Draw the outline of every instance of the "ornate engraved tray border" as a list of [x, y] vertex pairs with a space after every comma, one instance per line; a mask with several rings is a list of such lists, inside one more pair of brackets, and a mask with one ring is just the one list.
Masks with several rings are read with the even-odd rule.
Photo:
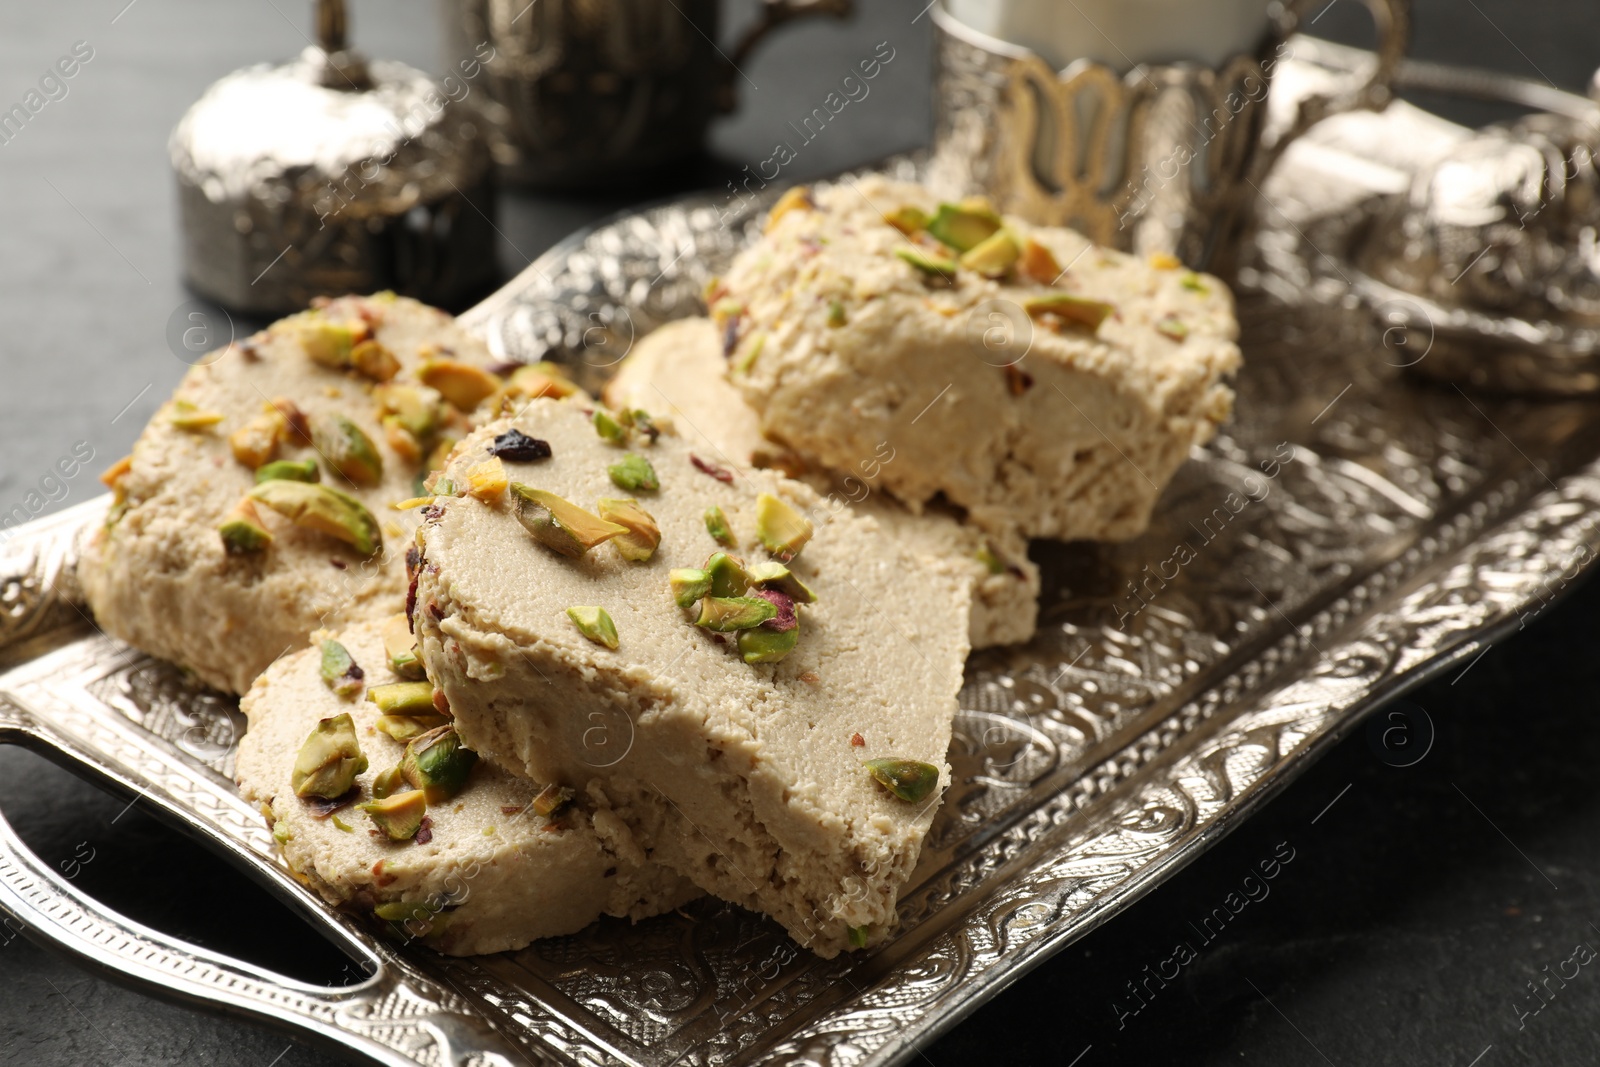
[[[1240, 297], [1248, 363], [1239, 380], [1238, 420], [1178, 475], [1147, 535], [1123, 545], [1035, 544], [1046, 577], [1040, 634], [1030, 645], [971, 658], [952, 755], [956, 775], [914, 881], [901, 900], [902, 933], [871, 955], [825, 962], [809, 957], [765, 920], [709, 900], [635, 927], [613, 922], [503, 956], [458, 960], [389, 944], [356, 919], [328, 911], [275, 864], [270, 837], [228, 779], [240, 722], [233, 703], [196, 687], [175, 670], [99, 636], [81, 609], [71, 571], [75, 538], [105, 507], [96, 501], [37, 523], [0, 548], [0, 740], [32, 745], [123, 792], [143, 796], [275, 890], [355, 957], [366, 980], [336, 989], [308, 986], [170, 939], [99, 907], [41, 864], [0, 820], [0, 903], [34, 938], [157, 991], [257, 1017], [389, 1064], [897, 1063], [1038, 962], [1110, 917], [1198, 854], [1384, 700], [1479, 649], [1577, 580], [1600, 546], [1600, 406], [1576, 401], [1540, 403], [1473, 396], [1405, 374], [1426, 338], [1394, 338], [1353, 302], [1323, 248], [1338, 241], [1351, 206], [1378, 190], [1338, 168], [1328, 146], [1303, 158], [1292, 153], [1272, 184], [1254, 287]], [[690, 199], [630, 214], [565, 241], [467, 318], [505, 357], [566, 359], [598, 380], [640, 334], [697, 309], [701, 285], [746, 239], [774, 189], [752, 199]], [[1398, 158], [1418, 117], [1402, 109], [1372, 123]]]

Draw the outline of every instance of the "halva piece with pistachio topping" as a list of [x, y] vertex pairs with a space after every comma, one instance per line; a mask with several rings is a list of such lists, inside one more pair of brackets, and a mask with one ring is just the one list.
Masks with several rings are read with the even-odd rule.
[[[604, 914], [639, 919], [677, 906], [699, 893], [688, 881], [644, 860], [639, 853], [620, 854], [601, 836], [583, 803], [541, 803], [543, 787], [480, 761], [474, 764], [446, 724], [398, 741], [380, 725], [393, 701], [342, 698], [323, 681], [319, 649], [308, 649], [280, 660], [255, 681], [241, 703], [250, 725], [238, 751], [237, 774], [243, 796], [263, 806], [287, 866], [325, 899], [392, 922], [394, 934], [456, 956], [521, 948], [536, 938], [572, 933]], [[365, 668], [370, 694], [398, 685], [420, 685], [392, 672], [379, 624], [373, 621], [328, 637]]]
[[[698, 453], [726, 466], [779, 469], [814, 486], [831, 510], [852, 510], [876, 518], [889, 537], [919, 556], [926, 565], [954, 575], [970, 585], [969, 638], [974, 649], [1023, 642], [1035, 633], [1040, 582], [1038, 566], [1028, 559], [1026, 542], [1015, 530], [985, 531], [934, 504], [914, 513], [884, 491], [882, 472], [902, 459], [892, 442], [882, 442], [842, 473], [805, 460], [762, 435], [757, 415], [727, 378], [722, 342], [714, 325], [705, 319], [687, 319], [666, 325], [640, 340], [606, 388], [606, 401], [616, 408], [648, 410], [660, 425], [674, 429]], [[705, 520], [710, 537], [733, 536], [724, 515], [708, 514]]]
[[[512, 430], [549, 443], [550, 457], [505, 465], [512, 488], [499, 501], [441, 497], [424, 523], [413, 622], [428, 676], [444, 691], [460, 738], [484, 760], [538, 781], [566, 784], [613, 816], [629, 844], [722, 898], [773, 916], [803, 945], [824, 956], [880, 940], [895, 921], [895, 898], [910, 875], [948, 779], [947, 751], [968, 647], [965, 585], [907, 552], [872, 517], [829, 509], [815, 492], [774, 472], [726, 468], [667, 432], [650, 441], [637, 427], [619, 447], [573, 404], [536, 400], [514, 419], [488, 425], [465, 440], [443, 476], [458, 477]], [[650, 517], [654, 547], [647, 558], [620, 543], [633, 527], [604, 528], [598, 514], [619, 494], [609, 470], [623, 451], [649, 461], [656, 486], [632, 499]], [[931, 769], [915, 801], [885, 790], [866, 761], [873, 759], [907, 760]], [[560, 539], [522, 520], [529, 500], [575, 534]], [[710, 509], [717, 509], [727, 532], [707, 530]]]
[[418, 495], [418, 482], [471, 427], [475, 413], [456, 404], [474, 399], [487, 380], [501, 381], [508, 396], [515, 376], [489, 375], [490, 353], [447, 315], [411, 300], [384, 294], [331, 300], [202, 358], [144, 430], [127, 462], [107, 473], [114, 495], [106, 524], [89, 539], [79, 572], [98, 625], [114, 636], [185, 667], [216, 688], [239, 693], [278, 655], [305, 644], [310, 631], [398, 611], [407, 587], [403, 560], [419, 515], [392, 509], [391, 503]]
[[1144, 530], [1158, 495], [1194, 445], [1205, 443], [1230, 413], [1233, 394], [1224, 382], [1240, 362], [1231, 296], [1220, 281], [1183, 270], [1171, 256], [1147, 258], [1099, 248], [1077, 233], [1000, 216], [982, 199], [946, 202], [914, 184], [869, 177], [819, 190], [780, 214], [707, 293], [727, 353], [730, 378], [755, 408], [763, 435], [830, 469], [846, 471], [887, 441], [897, 457], [882, 470], [882, 484], [914, 508], [943, 498], [988, 529], [1059, 539], [1126, 539]]

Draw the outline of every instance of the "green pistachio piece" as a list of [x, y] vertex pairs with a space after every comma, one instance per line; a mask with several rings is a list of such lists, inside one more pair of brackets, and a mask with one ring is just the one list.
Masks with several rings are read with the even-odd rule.
[[386, 384], [374, 390], [373, 397], [382, 412], [395, 418], [398, 424], [420, 440], [424, 440], [436, 431], [444, 415], [442, 408], [443, 399], [436, 389], [406, 384]]
[[244, 498], [232, 509], [219, 525], [218, 529], [225, 551], [229, 554], [247, 554], [263, 551], [273, 540], [272, 535], [262, 526], [259, 514], [250, 498]]
[[816, 597], [813, 591], [808, 587], [783, 564], [776, 561], [765, 561], [748, 567], [748, 576], [751, 583], [760, 587], [778, 590], [786, 594], [798, 603], [816, 603]]
[[660, 529], [654, 518], [631, 499], [604, 498], [597, 501], [597, 512], [602, 519], [625, 527], [628, 532], [616, 536], [612, 542], [625, 559], [642, 562], [650, 559], [661, 542]]
[[756, 513], [756, 534], [763, 546], [775, 556], [785, 561], [797, 555], [814, 534], [814, 526], [784, 501], [772, 494], [763, 492], [758, 495]]
[[365, 673], [354, 661], [347, 649], [339, 641], [325, 640], [320, 645], [320, 674], [326, 685], [341, 697], [353, 696], [361, 690]]
[[656, 491], [659, 487], [659, 481], [655, 472], [648, 460], [636, 454], [630, 453], [625, 455], [621, 461], [608, 467], [608, 473], [613, 483], [624, 490], [633, 491]]
[[674, 568], [669, 573], [669, 579], [675, 603], [681, 608], [689, 608], [710, 592], [712, 584], [711, 575], [705, 570], [693, 568]]
[[962, 252], [972, 249], [999, 230], [1002, 224], [1001, 218], [987, 203], [976, 197], [957, 204], [940, 203], [935, 215], [926, 226], [928, 233], [943, 243]]
[[750, 578], [741, 559], [718, 551], [708, 558], [704, 569], [711, 579], [710, 595], [714, 597], [739, 597], [745, 594], [750, 584]]
[[382, 799], [403, 790], [406, 783], [398, 765], [376, 774], [373, 779], [371, 785], [373, 796], [378, 799]]
[[739, 374], [747, 374], [755, 363], [763, 349], [766, 338], [765, 332], [759, 332], [754, 335], [753, 340], [749, 347], [734, 365], [733, 370]]
[[547, 785], [535, 798], [530, 806], [535, 815], [547, 818], [554, 818], [571, 804], [575, 796], [575, 791], [570, 787]]
[[449, 723], [450, 719], [445, 716], [433, 713], [422, 714], [384, 714], [379, 716], [375, 724], [378, 730], [395, 740], [403, 743], [439, 727]]
[[904, 205], [884, 216], [884, 221], [906, 235], [911, 236], [927, 227], [930, 219], [926, 212], [912, 205]]
[[371, 820], [390, 840], [397, 841], [409, 840], [417, 834], [427, 810], [427, 802], [423, 789], [412, 789], [358, 805], [358, 809], [366, 813]]
[[438, 391], [453, 406], [464, 412], [470, 412], [501, 387], [501, 380], [491, 373], [467, 363], [452, 359], [434, 359], [423, 362], [416, 375], [423, 384]]
[[365, 337], [367, 330], [364, 323], [338, 323], [316, 318], [308, 318], [297, 321], [295, 332], [306, 354], [313, 362], [331, 369], [344, 369], [350, 365], [352, 349], [358, 340]]
[[567, 608], [567, 614], [577, 628], [586, 638], [611, 650], [617, 649], [619, 644], [618, 633], [610, 616], [603, 608], [595, 606], [575, 606]]
[[369, 338], [354, 345], [351, 349], [349, 359], [351, 365], [357, 372], [377, 382], [385, 382], [393, 378], [402, 369], [399, 361], [389, 349], [378, 341]]
[[403, 613], [389, 617], [383, 624], [380, 632], [391, 669], [396, 675], [411, 681], [424, 679], [425, 671], [417, 651], [417, 644], [407, 616]]
[[335, 827], [343, 832], [349, 833], [353, 832], [353, 827], [346, 823], [335, 814], [330, 816], [330, 821]]
[[757, 626], [778, 614], [777, 608], [771, 601], [758, 597], [722, 597], [710, 596], [701, 600], [701, 612], [696, 625], [715, 632], [733, 632]]
[[562, 555], [576, 559], [601, 543], [629, 532], [627, 527], [601, 518], [552, 493], [514, 482], [509, 484], [514, 498], [516, 518], [540, 543]]
[[1158, 333], [1174, 341], [1182, 341], [1188, 336], [1189, 330], [1187, 325], [1175, 315], [1169, 314], [1156, 321], [1155, 328]]
[[719, 544], [732, 548], [737, 544], [725, 514], [719, 506], [714, 505], [706, 509], [703, 517], [708, 534]]
[[919, 761], [891, 758], [866, 760], [865, 765], [872, 777], [882, 786], [899, 799], [913, 803], [923, 801], [937, 786], [940, 774], [938, 767]]
[[301, 797], [319, 797], [331, 800], [341, 797], [351, 789], [357, 776], [368, 768], [368, 760], [361, 752], [352, 718], [347, 712], [337, 716], [320, 720], [308, 736], [297, 756], [291, 775], [291, 785], [295, 794]]
[[1180, 284], [1184, 289], [1202, 294], [1209, 293], [1210, 289], [1198, 274], [1189, 271], [1181, 277]]
[[868, 928], [864, 926], [848, 926], [847, 931], [849, 943], [852, 948], [866, 948], [868, 941]]
[[786, 631], [777, 632], [761, 626], [739, 630], [737, 637], [738, 648], [744, 663], [751, 664], [780, 662], [797, 644], [800, 630], [798, 623]]
[[1073, 324], [1081, 326], [1093, 333], [1115, 309], [1111, 304], [1062, 293], [1051, 294], [1025, 299], [1022, 304], [1025, 311], [1031, 317], [1049, 314]]
[[314, 459], [299, 460], [279, 460], [266, 463], [255, 471], [255, 483], [259, 484], [266, 481], [283, 480], [316, 483], [320, 481], [320, 471]]
[[407, 681], [373, 686], [368, 691], [367, 700], [377, 705], [382, 714], [409, 715], [430, 715], [437, 714], [433, 701], [433, 685], [426, 681]]
[[391, 901], [375, 906], [374, 915], [381, 920], [400, 923], [411, 921], [429, 922], [439, 913], [429, 902], [419, 901]]
[[383, 469], [381, 457], [371, 439], [351, 420], [343, 416], [314, 418], [311, 427], [313, 445], [331, 467], [350, 481], [361, 486], [372, 486], [381, 481]]
[[280, 845], [284, 844], [293, 839], [292, 832], [287, 823], [280, 820], [272, 827], [272, 836]]
[[175, 428], [188, 432], [200, 432], [218, 424], [225, 418], [220, 413], [198, 409], [192, 402], [184, 399], [173, 400], [169, 421]]
[[1021, 257], [1022, 249], [1015, 236], [1005, 229], [1000, 229], [963, 254], [959, 261], [961, 266], [992, 279], [1003, 277]]
[[463, 746], [453, 726], [443, 726], [409, 740], [400, 768], [405, 781], [415, 789], [423, 789], [429, 803], [441, 803], [453, 797], [465, 784], [469, 773], [477, 760], [477, 755]]
[[836, 299], [829, 302], [826, 321], [828, 326], [834, 328], [843, 327], [847, 322], [847, 315], [842, 301]]
[[915, 269], [926, 274], [946, 279], [954, 278], [959, 265], [954, 259], [917, 248], [898, 247], [893, 251], [897, 257]]
[[989, 546], [984, 546], [975, 553], [975, 557], [986, 569], [989, 574], [994, 575], [1003, 574], [1006, 570], [1005, 565]]
[[593, 424], [598, 436], [610, 443], [619, 445], [623, 444], [626, 438], [626, 432], [622, 424], [609, 412], [602, 408], [596, 408], [593, 417]]
[[651, 415], [643, 409], [635, 409], [622, 412], [621, 418], [624, 424], [635, 433], [645, 437], [647, 445], [654, 444], [659, 437], [661, 431], [655, 424]]
[[250, 493], [250, 498], [283, 515], [296, 525], [322, 532], [351, 545], [359, 552], [370, 555], [382, 545], [381, 533], [374, 517], [360, 501], [341, 491], [325, 485], [283, 480], [274, 480], [258, 484]]

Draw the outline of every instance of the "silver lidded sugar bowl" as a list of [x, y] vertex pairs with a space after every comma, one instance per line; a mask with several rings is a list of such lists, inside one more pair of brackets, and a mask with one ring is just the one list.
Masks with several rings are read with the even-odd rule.
[[271, 316], [301, 309], [315, 296], [389, 289], [446, 307], [463, 307], [495, 285], [494, 179], [486, 124], [469, 87], [481, 70], [462, 65], [462, 77], [448, 93], [423, 72], [398, 62], [366, 59], [348, 48], [343, 0], [318, 0], [316, 43], [291, 62], [248, 67], [217, 81], [181, 119], [168, 144], [177, 180], [186, 278], [196, 293], [234, 311]]

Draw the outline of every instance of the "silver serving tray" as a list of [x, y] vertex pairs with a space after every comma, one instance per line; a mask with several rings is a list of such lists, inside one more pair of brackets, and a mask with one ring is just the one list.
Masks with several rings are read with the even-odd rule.
[[[235, 705], [93, 630], [71, 576], [76, 537], [102, 517], [103, 499], [35, 523], [0, 549], [0, 741], [28, 745], [164, 812], [272, 889], [351, 955], [367, 980], [340, 989], [311, 986], [175, 940], [103, 908], [37, 859], [0, 819], [0, 904], [37, 941], [153, 991], [263, 1020], [390, 1064], [897, 1064], [1041, 960], [1105, 921], [1199, 854], [1385, 700], [1467, 657], [1557, 595], [1594, 561], [1600, 527], [1600, 406], [1576, 401], [1537, 403], [1476, 397], [1405, 374], [1426, 339], [1400, 344], [1340, 289], [1338, 269], [1306, 238], [1318, 209], [1338, 211], [1373, 192], [1370, 162], [1342, 173], [1336, 145], [1292, 152], [1266, 194], [1271, 203], [1254, 290], [1240, 297], [1247, 356], [1233, 425], [1177, 475], [1148, 534], [1126, 545], [1035, 544], [1045, 575], [1040, 634], [1029, 646], [972, 657], [951, 755], [955, 779], [900, 908], [901, 933], [871, 953], [822, 962], [796, 947], [772, 922], [711, 900], [635, 926], [613, 921], [515, 953], [461, 960], [393, 945], [359, 919], [330, 910], [282, 870], [260, 816], [238, 797], [229, 777], [241, 722]], [[700, 285], [744, 243], [765, 202], [700, 198], [629, 214], [563, 242], [466, 318], [505, 357], [567, 359], [598, 380], [639, 335], [698, 309]], [[1403, 159], [1419, 116], [1402, 108], [1375, 120], [1360, 139]]]

